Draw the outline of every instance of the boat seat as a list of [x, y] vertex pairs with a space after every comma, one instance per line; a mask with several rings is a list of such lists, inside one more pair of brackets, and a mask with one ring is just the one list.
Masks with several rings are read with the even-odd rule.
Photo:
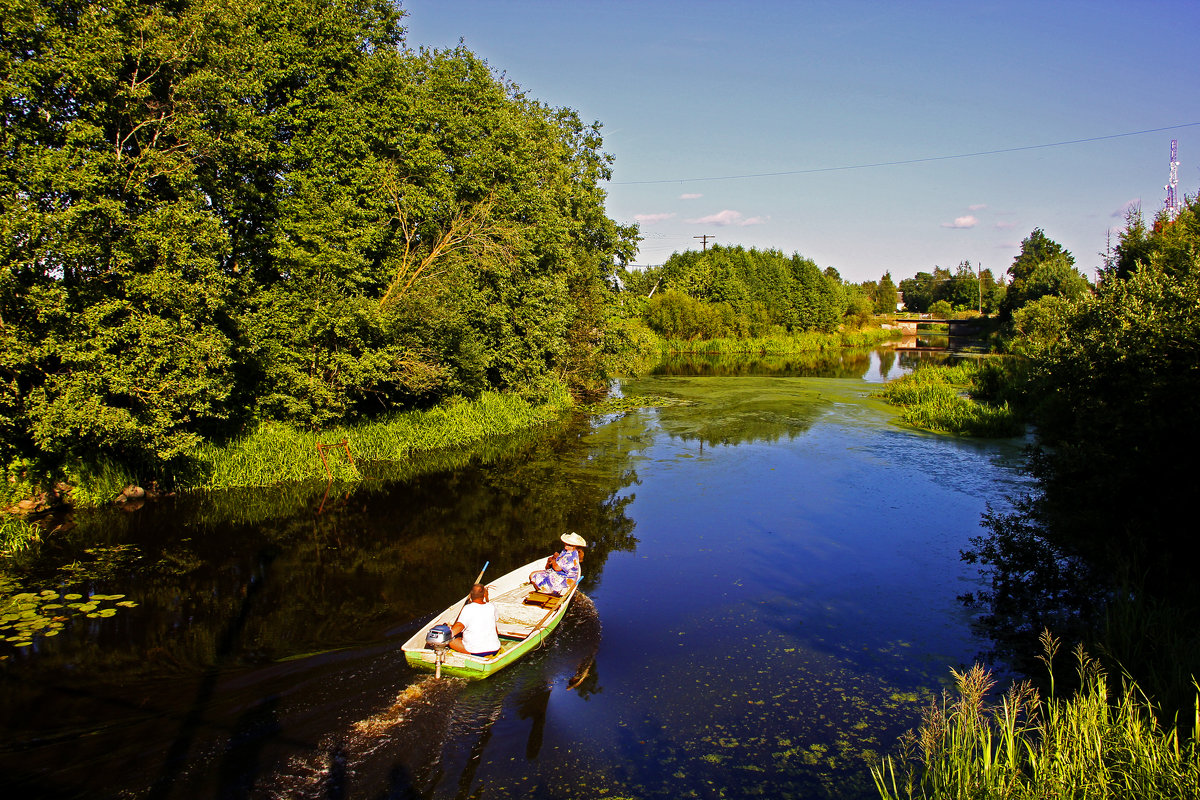
[[523, 602], [527, 605], [535, 605], [549, 610], [557, 607], [565, 597], [559, 595], [555, 595], [534, 590], [529, 592]]

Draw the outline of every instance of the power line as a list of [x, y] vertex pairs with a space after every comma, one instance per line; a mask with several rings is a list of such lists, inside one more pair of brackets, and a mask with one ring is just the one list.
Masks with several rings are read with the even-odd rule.
[[1129, 137], [1199, 126], [1200, 121], [1158, 128], [1056, 142], [1013, 147], [967, 153], [889, 161], [773, 172], [718, 176], [630, 181], [614, 181], [609, 185], [640, 185], [729, 180], [824, 173], [933, 162], [1050, 148]]

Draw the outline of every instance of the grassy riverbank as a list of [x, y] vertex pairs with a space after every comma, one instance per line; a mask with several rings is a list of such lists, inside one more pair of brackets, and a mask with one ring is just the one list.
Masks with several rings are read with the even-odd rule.
[[759, 337], [702, 339], [687, 340], [675, 339], [660, 339], [662, 355], [687, 354], [740, 354], [762, 356], [779, 356], [844, 348], [869, 347], [901, 336], [900, 331], [877, 327], [828, 333], [814, 332], [782, 333]]
[[[995, 682], [980, 665], [955, 675], [957, 697], [929, 707], [919, 728], [905, 737], [899, 762], [890, 758], [871, 770], [881, 797], [887, 800], [906, 798], [1020, 798], [1024, 800], [1105, 800], [1109, 798], [1158, 798], [1162, 800], [1187, 800], [1195, 797], [1200, 783], [1200, 693], [1196, 697], [1191, 739], [1183, 740], [1175, 728], [1158, 726], [1154, 709], [1135, 684], [1126, 683], [1118, 690], [1111, 686], [1103, 669], [1078, 646], [1074, 652], [1080, 689], [1067, 699], [1058, 697], [1052, 681], [1049, 696], [1043, 698], [1026, 682], [1016, 684], [998, 701], [988, 700]], [[1046, 632], [1042, 638], [1045, 664], [1051, 668], [1059, 644]]]
[[[195, 450], [184, 472], [171, 476], [178, 491], [248, 488], [306, 481], [359, 481], [358, 462], [401, 461], [418, 452], [467, 446], [492, 436], [500, 436], [548, 423], [574, 404], [564, 385], [556, 387], [543, 403], [533, 404], [516, 395], [486, 392], [473, 401], [456, 399], [428, 410], [405, 412], [361, 424], [341, 426], [318, 432], [305, 431], [277, 422], [263, 422], [246, 435], [222, 445], [205, 444]], [[139, 483], [140, 476], [110, 464], [76, 474], [71, 499], [75, 505], [93, 506], [109, 502], [127, 485]]]
[[935, 432], [978, 437], [1002, 438], [1020, 435], [1024, 428], [1023, 422], [1007, 402], [996, 405], [983, 401], [982, 382], [990, 378], [990, 370], [977, 361], [962, 361], [951, 366], [926, 366], [885, 385], [880, 393], [889, 403], [902, 407], [901, 417], [912, 426]]

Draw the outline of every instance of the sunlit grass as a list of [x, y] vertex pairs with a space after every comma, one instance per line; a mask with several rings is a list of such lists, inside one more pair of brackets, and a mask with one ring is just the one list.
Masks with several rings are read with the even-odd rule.
[[792, 333], [778, 333], [760, 337], [703, 339], [692, 340], [662, 339], [662, 351], [664, 355], [689, 353], [696, 354], [747, 354], [761, 356], [777, 356], [851, 347], [865, 347], [901, 336], [898, 331], [874, 328], [826, 333], [812, 331]]
[[[1077, 647], [1075, 652], [1081, 689], [1069, 699], [1056, 697], [1052, 683], [1049, 697], [1043, 699], [1027, 682], [1016, 684], [998, 701], [988, 700], [994, 680], [980, 665], [955, 675], [957, 697], [946, 696], [926, 710], [921, 726], [904, 739], [900, 759], [887, 758], [871, 771], [881, 798], [970, 798], [1038, 800], [1098, 800], [1112, 798], [1156, 798], [1167, 800], [1195, 798], [1200, 784], [1200, 746], [1195, 732], [1200, 726], [1200, 685], [1197, 689], [1191, 739], [1183, 740], [1174, 728], [1163, 729], [1155, 720], [1154, 709], [1135, 684], [1129, 682], [1111, 696], [1107, 677], [1098, 664]], [[1047, 633], [1043, 633], [1044, 660], [1050, 668], [1059, 644]]]
[[885, 385], [880, 393], [889, 403], [902, 407], [901, 417], [908, 423], [916, 427], [935, 432], [979, 437], [1000, 438], [1019, 435], [1023, 430], [1023, 424], [1007, 403], [993, 405], [973, 399], [969, 396], [969, 388], [978, 369], [975, 362], [963, 362], [948, 366], [927, 366]]
[[39, 528], [27, 522], [24, 518], [0, 513], [0, 556], [11, 556], [16, 555], [30, 548], [41, 539]]
[[[181, 488], [216, 489], [255, 487], [309, 480], [359, 481], [360, 475], [356, 461], [399, 461], [414, 453], [467, 445], [480, 440], [546, 424], [571, 405], [571, 399], [565, 388], [560, 388], [543, 404], [533, 405], [517, 395], [488, 392], [473, 401], [455, 400], [429, 410], [400, 413], [378, 421], [315, 432], [302, 431], [280, 423], [265, 423], [246, 436], [225, 446], [203, 445], [194, 453], [199, 477]], [[323, 444], [324, 462], [316, 445]]]

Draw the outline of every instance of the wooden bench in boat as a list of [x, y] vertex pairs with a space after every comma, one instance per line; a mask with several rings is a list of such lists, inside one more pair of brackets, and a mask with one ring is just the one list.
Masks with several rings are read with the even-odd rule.
[[556, 608], [562, 601], [564, 597], [560, 595], [555, 595], [534, 590], [529, 592], [523, 602], [526, 605], [535, 605], [548, 610]]
[[498, 615], [497, 632], [502, 638], [522, 640], [529, 636], [544, 619], [547, 613], [557, 608], [565, 598], [532, 590], [530, 584], [526, 583], [491, 599], [497, 609]]

